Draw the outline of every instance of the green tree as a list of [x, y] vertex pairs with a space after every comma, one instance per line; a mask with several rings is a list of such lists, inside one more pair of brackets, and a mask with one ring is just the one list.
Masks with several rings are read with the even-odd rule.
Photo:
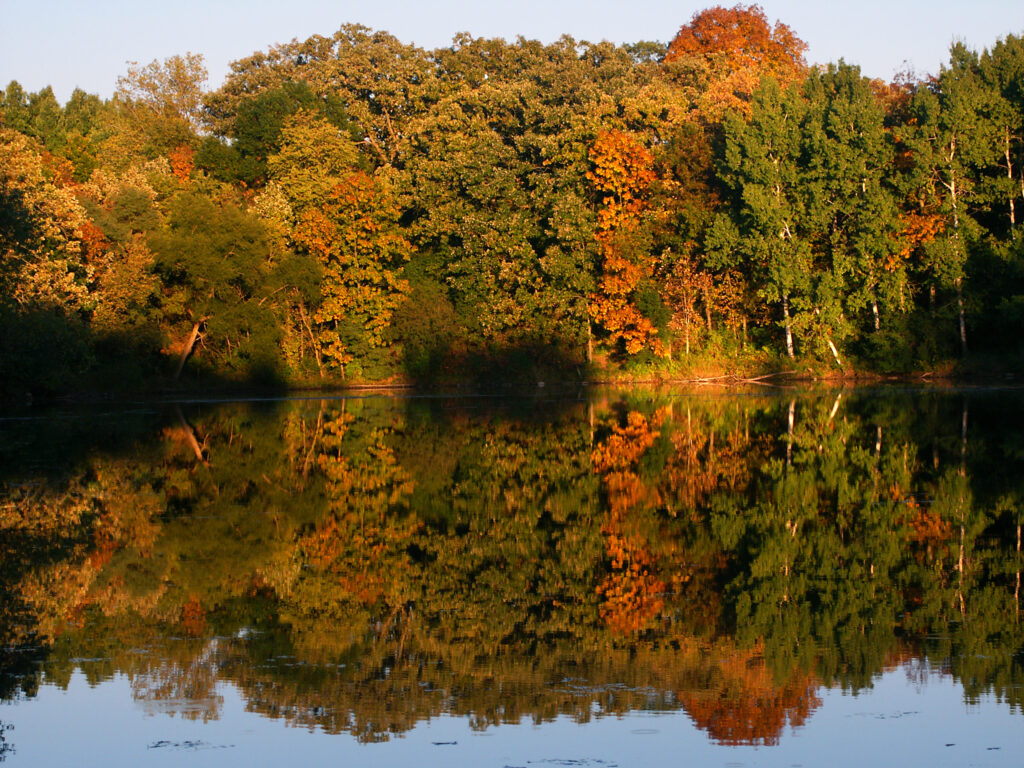
[[944, 67], [933, 85], [917, 88], [912, 105], [913, 124], [908, 131], [906, 142], [913, 153], [918, 177], [925, 193], [934, 203], [944, 220], [944, 233], [925, 247], [926, 267], [929, 277], [937, 287], [954, 290], [961, 353], [966, 354], [968, 345], [964, 284], [969, 274], [968, 265], [972, 248], [983, 235], [975, 216], [981, 201], [979, 174], [996, 163], [1000, 150], [998, 125], [991, 119], [998, 110], [991, 90], [984, 87], [980, 73], [978, 55], [961, 44], [952, 46], [949, 65]]
[[408, 138], [407, 127], [409, 120], [422, 113], [432, 98], [436, 98], [434, 67], [422, 49], [398, 41], [392, 34], [349, 23], [329, 37], [317, 35], [306, 40], [280, 45], [233, 63], [231, 72], [222, 88], [205, 99], [205, 106], [214, 132], [228, 137], [244, 102], [258, 98], [264, 91], [284, 87], [288, 81], [304, 81], [319, 99], [339, 99], [379, 164], [394, 164]]
[[589, 332], [588, 294], [594, 289], [595, 219], [589, 204], [589, 148], [605, 120], [612, 119], [615, 103], [635, 88], [629, 54], [608, 44], [589, 46], [566, 38], [547, 46], [525, 40], [509, 43], [459, 38], [451, 49], [437, 52], [443, 82], [450, 90], [429, 113], [411, 125], [408, 156], [403, 167], [412, 238], [419, 252], [424, 274], [446, 289], [474, 344], [485, 352], [533, 344], [576, 360], [583, 359]]
[[980, 55], [979, 66], [984, 86], [999, 93], [993, 100], [992, 118], [995, 122], [1000, 156], [987, 181], [993, 206], [1005, 214], [1009, 232], [1014, 233], [1018, 223], [1020, 205], [1024, 196], [1024, 84], [1024, 37], [1009, 34]]
[[265, 227], [259, 220], [230, 201], [219, 204], [196, 192], [182, 191], [168, 201], [166, 224], [148, 236], [148, 242], [155, 256], [155, 269], [163, 285], [162, 312], [177, 336], [172, 347], [178, 354], [178, 374], [200, 341], [203, 352], [201, 358], [215, 369], [265, 377], [276, 377], [279, 366], [278, 328], [272, 307], [262, 302], [273, 266], [268, 257], [272, 251]]
[[728, 116], [724, 122], [725, 152], [720, 172], [732, 193], [735, 219], [723, 214], [718, 217], [709, 236], [713, 265], [726, 266], [732, 263], [746, 263], [761, 296], [771, 303], [780, 305], [787, 356], [795, 357], [794, 322], [801, 327], [809, 324], [814, 310], [810, 287], [812, 276], [811, 217], [804, 189], [806, 178], [803, 164], [803, 124], [807, 107], [796, 86], [784, 90], [772, 80], [766, 80], [761, 88], [753, 94], [749, 122], [737, 116]]
[[[838, 342], [856, 333], [846, 318], [863, 317], [869, 309], [873, 332], [881, 331], [883, 312], [896, 313], [907, 311], [910, 298], [906, 263], [898, 257], [901, 227], [893, 188], [894, 144], [884, 126], [884, 115], [867, 79], [861, 76], [858, 68], [841, 62], [810, 74], [804, 86], [809, 109], [804, 125], [807, 174], [804, 186], [808, 197], [807, 210], [815, 240], [815, 308], [827, 329], [824, 341], [829, 343], [833, 334]], [[892, 336], [885, 336], [885, 343], [892, 343]]]
[[227, 181], [240, 181], [251, 187], [263, 184], [268, 177], [267, 160], [281, 151], [283, 129], [288, 118], [301, 110], [324, 118], [342, 131], [352, 131], [352, 127], [339, 97], [331, 94], [319, 98], [304, 81], [284, 81], [280, 87], [267, 89], [250, 99], [240, 102], [227, 133], [229, 144], [213, 136], [207, 137], [201, 145], [197, 159], [199, 165], [208, 169], [216, 176]]

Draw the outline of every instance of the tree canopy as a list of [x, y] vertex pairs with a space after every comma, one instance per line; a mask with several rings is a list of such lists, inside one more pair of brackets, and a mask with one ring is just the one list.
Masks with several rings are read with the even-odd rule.
[[[770, 20], [759, 6], [700, 10], [666, 44], [483, 39], [462, 33], [449, 46], [429, 51], [358, 25], [268, 48], [236, 62], [223, 86], [207, 93], [202, 57], [192, 53], [142, 65], [131, 63], [108, 102], [78, 91], [62, 106], [49, 88], [30, 94], [12, 80], [0, 98], [4, 148], [0, 314], [12, 390], [56, 391], [82, 381], [124, 380], [151, 386], [183, 373], [186, 381], [243, 381], [258, 368], [291, 385], [394, 381], [458, 385], [467, 381], [530, 382], [625, 375], [698, 376], [725, 370], [755, 375], [778, 369], [839, 373], [993, 369], [1019, 358], [1023, 324], [1024, 109], [1020, 37], [1011, 33], [980, 53], [958, 43], [936, 75], [883, 84], [843, 61], [808, 67], [805, 44], [788, 24]], [[13, 340], [26, 335], [76, 351], [62, 374], [46, 375]]]

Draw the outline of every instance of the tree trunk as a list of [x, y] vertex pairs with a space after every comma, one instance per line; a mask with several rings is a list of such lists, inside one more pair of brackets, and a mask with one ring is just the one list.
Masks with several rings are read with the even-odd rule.
[[790, 320], [789, 309], [788, 294], [783, 294], [783, 311], [785, 331], [785, 335], [787, 354], [790, 359], [795, 359], [793, 339]]
[[325, 372], [324, 367], [320, 353], [317, 347], [316, 339], [307, 316], [304, 310], [303, 302], [299, 301], [297, 305], [299, 311], [300, 319], [309, 337], [314, 358], [318, 368], [319, 375], [321, 379], [325, 379]]
[[207, 318], [204, 317], [195, 323], [180, 356], [178, 365], [174, 376], [174, 380], [178, 380], [185, 364], [193, 349], [198, 338], [201, 327]]
[[880, 318], [878, 306], [877, 301], [873, 299], [871, 305], [874, 325], [874, 329], [877, 333], [880, 329]]
[[838, 354], [837, 349], [831, 339], [827, 339], [827, 344], [836, 362], [838, 367], [842, 368], [842, 363]]
[[955, 281], [958, 311], [959, 330], [959, 334], [961, 345], [962, 353], [965, 357], [968, 351], [965, 318], [962, 285], [962, 278], [958, 277]]
[[[956, 178], [951, 174], [951, 181], [947, 186], [950, 191], [951, 197], [954, 230], [953, 234], [954, 248], [956, 255], [959, 261], [961, 245], [959, 230], [959, 217]], [[962, 352], [966, 357], [967, 351], [967, 341], [963, 302], [962, 283], [962, 277], [957, 277], [954, 283], [956, 290], [958, 310], [959, 330]], [[953, 151], [955, 152], [955, 143]]]
[[[1006, 165], [1008, 178], [1012, 185], [1013, 175], [1013, 170], [1011, 150], [1011, 141], [1008, 127], [1004, 127], [1004, 154]], [[1015, 228], [1015, 206], [1014, 195], [1011, 194], [1009, 201], [1009, 221], [1011, 233]]]

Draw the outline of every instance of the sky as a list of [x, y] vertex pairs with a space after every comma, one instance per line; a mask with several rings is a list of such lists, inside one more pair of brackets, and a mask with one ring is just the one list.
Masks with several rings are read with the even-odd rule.
[[[231, 62], [276, 44], [317, 34], [328, 36], [349, 21], [394, 34], [400, 41], [428, 48], [447, 46], [458, 31], [478, 37], [524, 37], [550, 42], [567, 33], [578, 40], [624, 42], [646, 40], [668, 41], [695, 13], [713, 4], [715, 0], [473, 0], [72, 0], [0, 0], [0, 88], [15, 79], [29, 92], [51, 85], [58, 99], [64, 103], [76, 86], [108, 98], [130, 62], [145, 63], [187, 53], [203, 54], [210, 77], [207, 88], [216, 89], [224, 80]], [[839, 60], [860, 65], [865, 75], [890, 79], [908, 68], [920, 75], [937, 72], [952, 42], [959, 41], [979, 51], [1007, 34], [1024, 35], [1024, 0], [762, 0], [760, 4], [771, 22], [782, 21], [808, 44], [808, 62], [821, 63]], [[719, 0], [730, 7], [734, 0]]]

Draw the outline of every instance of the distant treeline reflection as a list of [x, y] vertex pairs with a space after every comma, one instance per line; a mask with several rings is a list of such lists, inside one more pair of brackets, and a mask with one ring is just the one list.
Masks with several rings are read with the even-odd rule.
[[4, 422], [5, 471], [0, 513], [0, 696], [33, 696], [40, 684], [66, 685], [77, 668], [93, 683], [124, 673], [147, 709], [201, 718], [218, 717], [217, 682], [232, 682], [254, 711], [372, 742], [442, 713], [468, 715], [475, 727], [569, 715], [581, 721], [607, 713], [681, 709], [721, 744], [771, 744], [815, 711], [822, 685], [858, 690], [895, 665], [940, 670], [958, 680], [968, 701], [991, 693], [1019, 712], [1024, 701], [1024, 634], [1020, 622], [1021, 525], [1024, 520], [1024, 438], [1004, 425], [1024, 423], [1024, 398], [1016, 394], [832, 391], [792, 396], [671, 396], [614, 394], [568, 403], [367, 399], [284, 402], [270, 405], [190, 406], [150, 414], [148, 426], [94, 450], [66, 441], [74, 461], [31, 461], [55, 449], [34, 443], [40, 423]]

